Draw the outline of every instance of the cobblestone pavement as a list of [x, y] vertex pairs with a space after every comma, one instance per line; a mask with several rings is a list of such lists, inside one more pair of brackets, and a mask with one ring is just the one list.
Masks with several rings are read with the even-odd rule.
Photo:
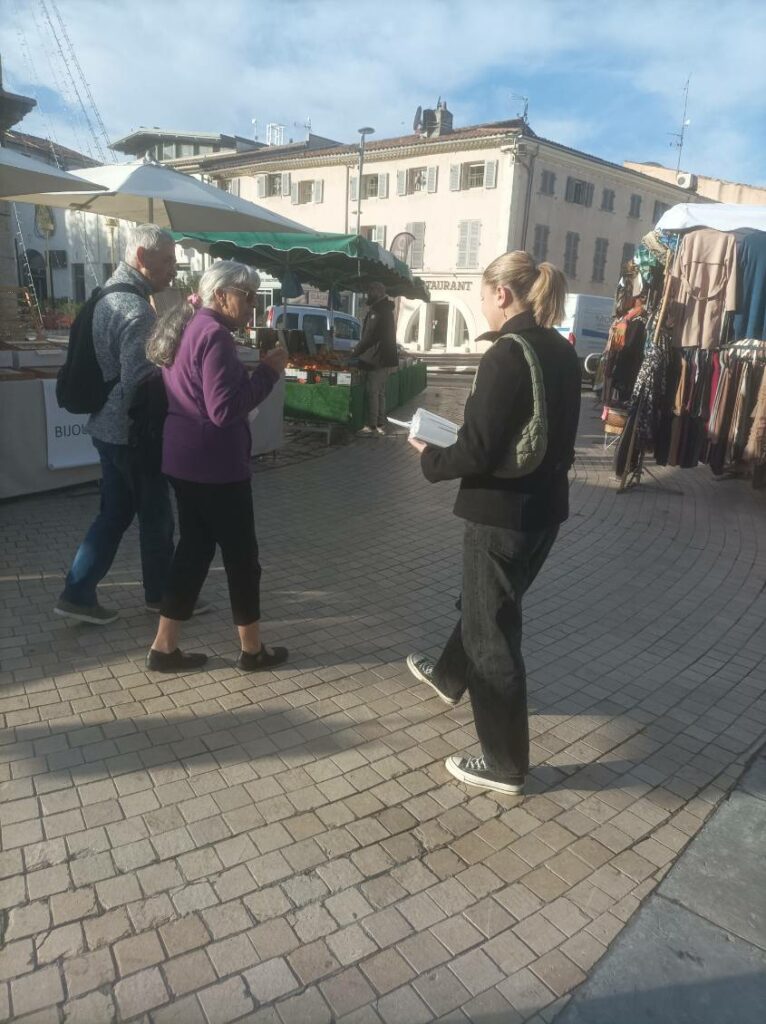
[[[0, 726], [0, 1019], [33, 1022], [209, 1022], [409, 1024], [432, 1021], [550, 1022], [733, 784], [764, 734], [766, 499], [742, 482], [715, 482], [707, 470], [659, 472], [658, 480], [624, 497], [615, 493], [592, 405], [586, 395], [571, 517], [525, 606], [534, 767], [525, 798], [487, 796], [454, 783], [442, 764], [446, 754], [476, 748], [469, 705], [449, 709], [409, 677], [402, 660], [412, 650], [438, 651], [455, 618], [461, 525], [451, 514], [453, 485], [428, 486], [403, 438], [366, 439], [254, 476], [268, 640], [290, 646], [291, 663], [274, 674], [246, 675], [233, 668], [236, 646], [221, 568], [214, 567], [206, 591], [218, 610], [189, 624], [185, 645], [212, 655], [207, 673], [167, 678], [142, 669], [153, 623], [142, 605], [135, 532], [126, 539], [101, 598], [122, 608], [121, 620], [104, 629], [73, 627], [50, 615], [67, 564], [97, 503], [93, 492], [53, 494], [0, 505]], [[466, 395], [461, 382], [429, 391], [424, 403], [453, 416]]]

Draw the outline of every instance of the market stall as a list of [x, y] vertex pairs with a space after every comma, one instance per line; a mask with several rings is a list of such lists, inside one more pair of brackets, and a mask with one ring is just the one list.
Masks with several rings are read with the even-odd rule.
[[[383, 283], [389, 295], [428, 300], [428, 292], [421, 280], [412, 276], [409, 267], [377, 244], [357, 235], [253, 233], [211, 233], [177, 234], [181, 245], [194, 247], [215, 257], [236, 259], [269, 273], [284, 283], [283, 296], [306, 284], [326, 290], [329, 295], [342, 290], [363, 291], [372, 280]], [[285, 416], [293, 420], [340, 425], [358, 430], [365, 422], [365, 392], [362, 373], [348, 362], [348, 354], [331, 351], [292, 353], [285, 386]], [[389, 376], [386, 392], [386, 411], [390, 412], [426, 388], [426, 365], [406, 356]], [[328, 327], [332, 329], [333, 309], [328, 303]]]
[[[669, 210], [639, 248], [622, 281], [618, 302], [623, 316], [614, 324], [607, 349], [604, 378], [604, 420], [607, 425], [618, 412], [627, 420], [617, 446], [615, 469], [622, 490], [639, 481], [649, 453], [658, 465], [688, 469], [706, 463], [714, 474], [748, 476], [756, 487], [766, 483], [766, 208], [721, 204], [685, 204]], [[628, 341], [632, 337], [634, 350], [631, 357]]]

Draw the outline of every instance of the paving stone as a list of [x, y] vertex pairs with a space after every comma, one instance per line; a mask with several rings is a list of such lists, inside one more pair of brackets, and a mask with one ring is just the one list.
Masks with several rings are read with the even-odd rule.
[[162, 962], [166, 958], [158, 937], [155, 932], [145, 932], [122, 940], [116, 943], [113, 950], [121, 977]]
[[59, 971], [56, 966], [48, 966], [11, 982], [11, 993], [14, 1010], [14, 1016], [21, 1017], [34, 1011], [64, 1001], [64, 993]]
[[206, 953], [202, 950], [196, 950], [167, 961], [164, 966], [164, 973], [172, 994], [177, 997], [212, 984], [216, 981], [217, 976]]
[[238, 976], [218, 983], [200, 991], [197, 996], [203, 1008], [208, 1024], [226, 1024], [241, 1017], [253, 1009], [253, 1002], [241, 977]]
[[128, 1018], [146, 1012], [167, 1002], [169, 996], [158, 967], [152, 967], [117, 982], [114, 987], [115, 996], [122, 1018]]
[[298, 988], [299, 984], [284, 958], [274, 958], [258, 965], [245, 972], [245, 977], [252, 993], [259, 1003], [266, 1003], [278, 998]]
[[90, 994], [71, 1001], [63, 1005], [64, 1020], [65, 1024], [106, 1024], [111, 1024], [115, 1019], [116, 1010], [111, 995], [103, 992], [91, 992]]
[[78, 996], [111, 983], [116, 976], [116, 972], [110, 951], [106, 949], [100, 949], [76, 958], [68, 960], [64, 966], [67, 988], [70, 998]]

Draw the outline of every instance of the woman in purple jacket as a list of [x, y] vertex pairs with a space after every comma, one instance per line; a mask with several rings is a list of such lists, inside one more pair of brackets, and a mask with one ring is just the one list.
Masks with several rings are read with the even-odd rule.
[[286, 648], [265, 649], [260, 638], [260, 567], [254, 523], [250, 473], [251, 438], [247, 415], [268, 396], [286, 366], [287, 352], [274, 348], [250, 374], [238, 358], [231, 330], [244, 326], [251, 318], [260, 278], [252, 268], [232, 261], [218, 261], [200, 278], [199, 295], [160, 318], [146, 348], [149, 360], [161, 367], [169, 406], [163, 434], [162, 472], [169, 477], [177, 498], [179, 537], [161, 606], [158, 632], [145, 660], [148, 669], [164, 672], [182, 672], [201, 667], [208, 660], [203, 653], [183, 654], [179, 648], [180, 624], [190, 618], [218, 544], [220, 548], [228, 582], [231, 607], [242, 648], [236, 665], [247, 672], [268, 669], [287, 661]]

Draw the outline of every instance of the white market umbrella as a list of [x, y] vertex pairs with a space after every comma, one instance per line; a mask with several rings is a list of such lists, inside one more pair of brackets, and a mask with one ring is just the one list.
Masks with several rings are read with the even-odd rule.
[[679, 204], [666, 211], [656, 225], [656, 230], [679, 231], [702, 227], [729, 232], [745, 229], [766, 231], [766, 205], [728, 204], [707, 202], [703, 203]]
[[[92, 193], [100, 188], [98, 183], [86, 178], [87, 170], [78, 175], [70, 174], [42, 161], [28, 157], [8, 148], [0, 147], [0, 199], [12, 199], [21, 194], [52, 191], [59, 192], [66, 190], [66, 194], [77, 193]], [[54, 205], [48, 201], [47, 205]]]
[[152, 162], [133, 162], [98, 166], [75, 173], [102, 187], [104, 191], [85, 194], [48, 193], [16, 196], [19, 201], [69, 208], [135, 222], [149, 222], [176, 231], [255, 231], [306, 232], [306, 227], [190, 176]]

